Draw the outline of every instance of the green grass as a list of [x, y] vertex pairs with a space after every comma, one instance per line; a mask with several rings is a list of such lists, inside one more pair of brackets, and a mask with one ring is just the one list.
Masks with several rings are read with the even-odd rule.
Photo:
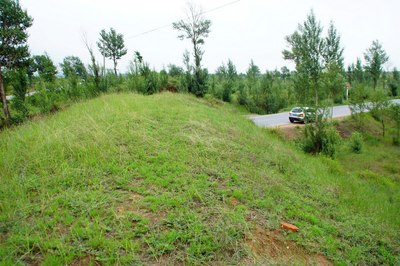
[[370, 175], [366, 178], [347, 170], [340, 161], [306, 155], [297, 150], [274, 134], [257, 127], [245, 118], [243, 113], [228, 105], [215, 101], [200, 100], [190, 96], [165, 93], [151, 96], [142, 96], [134, 94], [113, 94], [74, 105], [66, 110], [0, 133], [0, 259], [3, 264], [41, 264], [45, 265], [102, 263], [106, 265], [121, 264], [243, 264], [250, 261], [257, 264], [282, 263], [284, 254], [257, 253], [248, 243], [256, 228], [261, 228], [267, 232], [277, 230], [281, 221], [293, 223], [301, 229], [295, 234], [281, 232], [282, 238], [296, 243], [306, 256], [318, 252], [337, 264], [399, 264], [400, 230], [400, 192], [398, 180]]

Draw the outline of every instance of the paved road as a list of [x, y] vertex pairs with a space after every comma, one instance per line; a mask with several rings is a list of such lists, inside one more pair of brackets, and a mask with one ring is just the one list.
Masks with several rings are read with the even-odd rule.
[[[253, 115], [249, 116], [249, 120], [250, 118], [257, 126], [264, 127], [272, 127], [290, 124], [288, 117], [289, 117], [289, 112], [284, 112], [280, 113], [267, 115]], [[333, 107], [332, 113], [332, 117], [334, 118], [351, 115], [351, 113], [350, 109], [348, 105], [345, 105], [341, 106], [337, 106]], [[391, 101], [398, 104], [400, 104], [400, 99], [396, 99]]]

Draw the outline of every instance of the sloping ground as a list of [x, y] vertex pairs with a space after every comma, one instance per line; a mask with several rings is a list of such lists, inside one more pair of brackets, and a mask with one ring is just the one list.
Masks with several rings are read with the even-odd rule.
[[[184, 95], [175, 95], [166, 93], [147, 97], [133, 94], [108, 95], [75, 106], [39, 121], [28, 123], [12, 130], [0, 133], [0, 257], [4, 264], [20, 263], [53, 265], [148, 264], [168, 265], [191, 264], [225, 265], [230, 264], [328, 264], [332, 262], [350, 264], [399, 264], [400, 199], [399, 184], [392, 180], [378, 186], [355, 175], [350, 175], [335, 161], [323, 158], [314, 158], [296, 151], [275, 135], [257, 127], [232, 108], [216, 102], [212, 103]], [[301, 229], [298, 233], [289, 233], [278, 229], [281, 221], [293, 223]]]

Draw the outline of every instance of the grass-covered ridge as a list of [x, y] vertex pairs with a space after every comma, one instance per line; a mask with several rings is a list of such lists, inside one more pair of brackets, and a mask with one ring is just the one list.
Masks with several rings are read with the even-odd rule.
[[[388, 180], [379, 185], [348, 172], [337, 161], [305, 155], [275, 135], [255, 126], [236, 110], [229, 106], [188, 96], [165, 93], [152, 96], [129, 94], [109, 95], [73, 106], [68, 109], [35, 122], [29, 122], [17, 128], [0, 133], [0, 257], [3, 263], [83, 264], [95, 261], [104, 264], [156, 263], [163, 264], [265, 264], [285, 262], [305, 262], [304, 257], [269, 249], [259, 236], [263, 231], [269, 237], [295, 241], [311, 262], [319, 263], [316, 254], [322, 254], [334, 262], [369, 264], [399, 264], [400, 197], [399, 180]], [[297, 234], [275, 233], [281, 221], [292, 222], [301, 228]]]

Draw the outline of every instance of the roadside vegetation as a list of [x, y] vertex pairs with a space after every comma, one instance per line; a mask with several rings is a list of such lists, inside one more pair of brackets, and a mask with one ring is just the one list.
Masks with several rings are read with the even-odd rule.
[[[83, 39], [91, 58], [90, 65], [85, 65], [77, 56], [68, 55], [58, 67], [47, 54], [39, 55], [29, 55], [26, 30], [33, 24], [32, 19], [14, 0], [3, 0], [1, 18], [6, 26], [2, 32], [4, 40], [1, 45], [5, 54], [1, 56], [0, 69], [3, 114], [0, 114], [0, 127], [18, 124], [36, 115], [55, 111], [81, 100], [112, 92], [136, 92], [147, 95], [165, 91], [184, 93], [191, 93], [199, 97], [211, 97], [241, 106], [249, 112], [260, 114], [274, 113], [295, 106], [312, 106], [319, 107], [337, 104], [351, 103], [358, 107], [374, 98], [376, 92], [389, 98], [397, 97], [399, 93], [400, 75], [397, 69], [385, 69], [384, 65], [389, 58], [379, 41], [375, 40], [361, 55], [364, 59], [358, 58], [356, 63], [344, 66], [343, 50], [340, 35], [333, 22], [329, 24], [326, 32], [312, 10], [307, 16], [306, 20], [300, 24], [295, 32], [287, 36], [287, 48], [283, 50], [284, 58], [293, 61], [296, 66], [294, 72], [285, 67], [273, 70], [261, 70], [251, 59], [246, 73], [238, 73], [234, 62], [228, 59], [215, 70], [209, 70], [202, 65], [202, 57], [205, 52], [202, 46], [212, 29], [212, 22], [205, 18], [200, 7], [193, 4], [188, 5], [187, 18], [172, 24], [180, 39], [189, 39], [194, 47], [193, 51], [183, 51], [183, 66], [170, 65], [159, 71], [154, 70], [139, 51], [131, 51], [124, 45], [124, 36], [112, 28], [100, 32], [97, 47], [103, 56], [101, 64], [96, 57], [91, 42], [84, 37]], [[124, 56], [131, 56], [132, 60], [127, 71], [118, 70], [118, 60]], [[105, 59], [113, 60], [113, 69], [105, 69]], [[41, 92], [33, 98], [25, 97], [26, 92]], [[6, 101], [5, 95], [15, 95], [13, 99]], [[7, 40], [14, 34], [18, 34], [18, 38]], [[8, 21], [13, 14], [17, 14], [12, 21]], [[11, 27], [13, 23], [21, 26], [16, 28]]]

